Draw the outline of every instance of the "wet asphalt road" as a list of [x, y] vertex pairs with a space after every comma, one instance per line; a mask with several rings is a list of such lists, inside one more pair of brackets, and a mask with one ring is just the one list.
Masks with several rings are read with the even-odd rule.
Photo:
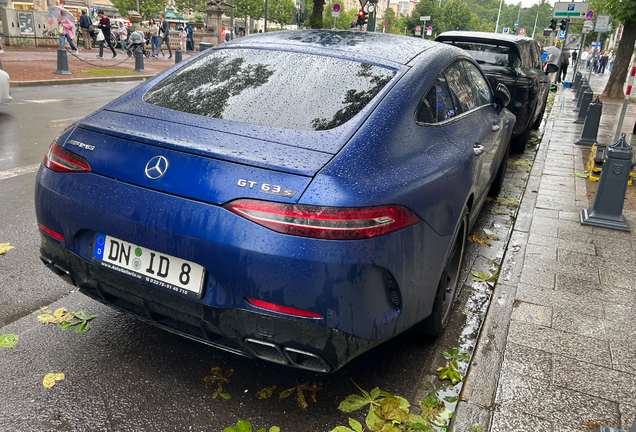
[[[0, 258], [0, 334], [15, 333], [21, 337], [15, 349], [0, 348], [0, 431], [157, 431], [180, 430], [220, 431], [242, 419], [250, 420], [256, 428], [277, 425], [284, 431], [329, 431], [338, 425], [346, 425], [349, 416], [337, 410], [338, 403], [357, 390], [352, 381], [368, 390], [376, 386], [412, 400], [422, 396], [417, 387], [443, 362], [438, 351], [455, 346], [472, 347], [489, 300], [489, 290], [468, 281], [456, 305], [449, 331], [436, 342], [409, 333], [401, 335], [354, 360], [335, 374], [316, 374], [232, 355], [135, 321], [83, 296], [45, 269], [38, 259], [39, 240], [33, 206], [34, 172], [55, 135], [75, 119], [88, 114], [136, 85], [131, 83], [25, 88], [13, 90], [14, 103], [0, 107], [0, 243], [9, 242], [16, 248]], [[502, 239], [488, 248], [469, 243], [463, 273], [466, 281], [469, 269], [486, 270], [483, 263], [490, 259], [501, 259], [511, 227], [509, 216], [491, 216], [488, 203], [474, 230], [486, 228]], [[53, 309], [86, 310], [98, 315], [89, 332], [81, 335], [49, 325], [43, 327], [32, 312], [45, 305]], [[323, 385], [315, 403], [307, 396], [309, 407], [305, 412], [299, 408], [294, 397], [280, 400], [278, 393], [300, 383], [316, 381]], [[231, 400], [213, 399], [213, 389], [205, 387], [203, 380], [213, 366], [235, 370], [226, 390]], [[65, 373], [67, 378], [48, 390], [42, 386], [42, 378], [48, 372]], [[511, 185], [526, 175], [519, 171], [508, 175], [508, 188], [516, 195], [522, 190]], [[256, 391], [278, 385], [273, 397], [267, 400], [256, 400]], [[359, 411], [351, 416], [363, 422], [365, 413]]]

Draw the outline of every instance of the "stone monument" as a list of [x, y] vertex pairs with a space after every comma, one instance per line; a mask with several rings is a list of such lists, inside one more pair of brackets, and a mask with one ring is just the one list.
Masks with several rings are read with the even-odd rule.
[[224, 40], [222, 36], [222, 16], [225, 8], [231, 6], [223, 0], [208, 0], [207, 4], [206, 15], [207, 35], [203, 38], [203, 42], [209, 42], [216, 46]]
[[142, 20], [142, 16], [138, 13], [135, 11], [129, 11], [129, 17], [131, 24], [130, 28], [128, 30], [129, 33], [140, 30], [142, 30], [142, 28], [140, 24]]

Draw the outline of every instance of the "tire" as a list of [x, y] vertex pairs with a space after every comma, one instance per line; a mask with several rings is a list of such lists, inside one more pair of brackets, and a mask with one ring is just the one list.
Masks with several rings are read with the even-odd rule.
[[510, 142], [508, 144], [494, 180], [490, 187], [488, 194], [489, 197], [496, 197], [500, 194], [506, 174], [508, 158], [510, 150]]
[[516, 137], [512, 138], [510, 146], [510, 151], [515, 154], [520, 154], [524, 152], [526, 148], [527, 143], [530, 137], [531, 127], [526, 127], [523, 133]]
[[115, 35], [111, 33], [110, 40], [112, 45], [114, 49], [118, 48], [118, 39]]
[[143, 53], [144, 54], [146, 58], [150, 58], [151, 52], [146, 50], [144, 50]]
[[126, 53], [128, 57], [130, 57], [134, 54], [133, 53], [131, 49], [127, 49]]
[[545, 106], [541, 113], [535, 121], [531, 126], [531, 128], [535, 130], [540, 128], [545, 112]]
[[463, 215], [454, 234], [449, 253], [445, 261], [444, 268], [442, 272], [435, 296], [432, 313], [425, 319], [414, 327], [415, 331], [426, 336], [433, 337], [439, 337], [443, 332], [450, 320], [452, 309], [457, 293], [465, 249], [469, 223], [468, 216], [468, 208], [465, 207], [462, 214]]

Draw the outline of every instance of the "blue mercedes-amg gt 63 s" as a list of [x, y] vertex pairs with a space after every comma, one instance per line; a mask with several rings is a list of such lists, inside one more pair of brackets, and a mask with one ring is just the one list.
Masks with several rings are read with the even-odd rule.
[[413, 327], [433, 336], [441, 333], [448, 321], [456, 293], [467, 234], [487, 195], [500, 192], [515, 118], [505, 107], [511, 97], [503, 85], [493, 90], [476, 62], [460, 48], [425, 40], [378, 33], [309, 30], [261, 34], [217, 46], [175, 66], [73, 125], [53, 141], [36, 178], [35, 204], [41, 237], [41, 258], [46, 266], [89, 296], [148, 323], [230, 352], [315, 371], [331, 372], [375, 346]]

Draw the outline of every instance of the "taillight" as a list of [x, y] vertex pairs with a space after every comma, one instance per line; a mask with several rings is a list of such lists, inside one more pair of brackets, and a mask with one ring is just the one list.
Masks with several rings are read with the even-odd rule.
[[40, 223], [39, 222], [39, 227], [46, 233], [57, 240], [64, 241], [64, 236], [54, 231]]
[[244, 199], [240, 199], [226, 204], [225, 208], [254, 222], [278, 232], [298, 236], [324, 239], [343, 240], [368, 239], [397, 231], [419, 223], [422, 220], [409, 210], [399, 205], [391, 205], [362, 208], [344, 208], [286, 204]]
[[323, 318], [323, 316], [319, 314], [303, 310], [280, 305], [259, 300], [250, 298], [246, 298], [247, 301], [254, 306], [264, 309], [284, 314], [307, 318]]
[[69, 151], [58, 145], [56, 141], [53, 141], [50, 146], [47, 154], [44, 159], [43, 164], [54, 172], [67, 173], [73, 173], [90, 172], [91, 170], [87, 160], [80, 156]]

